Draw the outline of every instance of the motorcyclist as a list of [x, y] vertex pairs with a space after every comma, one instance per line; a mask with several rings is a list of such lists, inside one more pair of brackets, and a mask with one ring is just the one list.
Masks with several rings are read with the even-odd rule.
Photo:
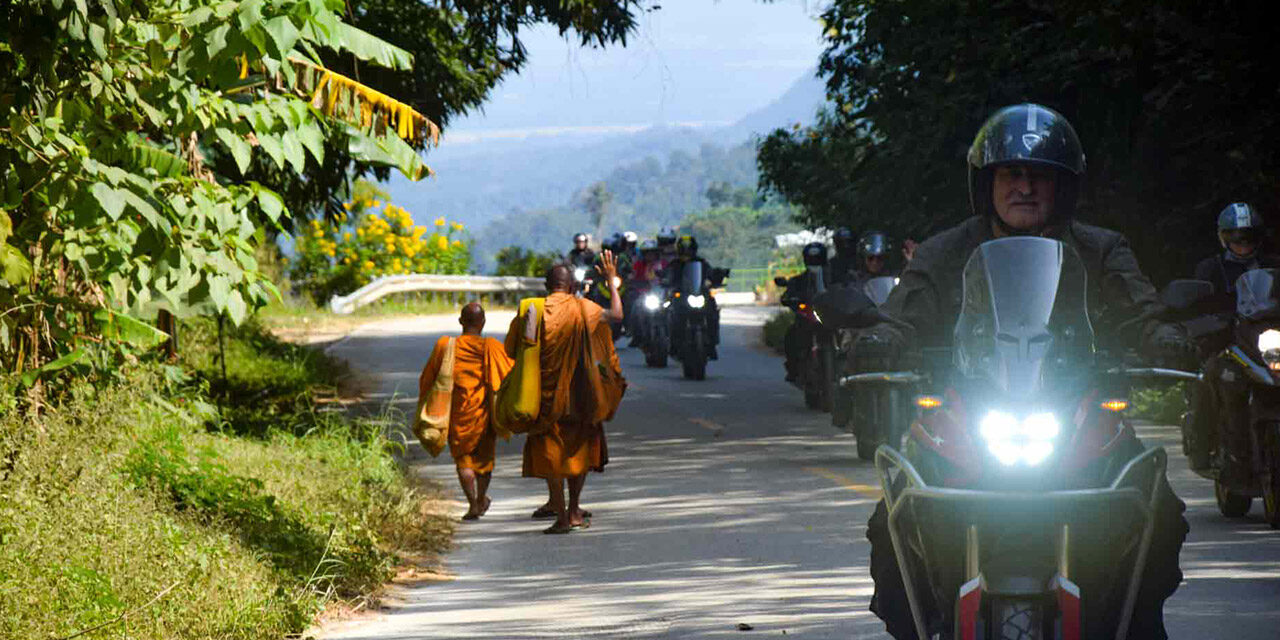
[[677, 235], [675, 230], [670, 227], [662, 227], [656, 235], [656, 241], [663, 259], [668, 263], [672, 262], [676, 256], [676, 247]]
[[[907, 347], [949, 347], [962, 300], [962, 272], [973, 250], [984, 242], [1001, 237], [1026, 235], [1053, 238], [1073, 247], [1085, 264], [1088, 278], [1087, 302], [1097, 334], [1118, 337], [1122, 322], [1159, 309], [1154, 288], [1140, 270], [1135, 257], [1122, 234], [1076, 221], [1073, 216], [1086, 161], [1074, 130], [1063, 116], [1041, 105], [1021, 104], [998, 110], [979, 130], [968, 153], [971, 218], [917, 246], [910, 264], [881, 310], [895, 322], [883, 323], [866, 332], [892, 345], [899, 355], [906, 355]], [[1177, 558], [1188, 527], [1182, 513], [1186, 507], [1162, 479], [1153, 537], [1129, 631], [1129, 637], [1164, 639], [1162, 603], [1177, 587], [1182, 577]], [[888, 530], [886, 509], [882, 500], [869, 521], [867, 536], [871, 543], [871, 573], [876, 586], [870, 609], [885, 621], [888, 632], [900, 640], [917, 636]], [[1140, 328], [1149, 345], [1167, 345], [1182, 335], [1174, 328], [1150, 322]], [[1115, 455], [1132, 457], [1144, 448], [1134, 436], [1117, 445]], [[934, 627], [944, 616], [929, 602], [924, 613]], [[1091, 624], [1104, 624], [1105, 616], [1099, 615]]]
[[[811, 242], [803, 247], [801, 252], [805, 271], [788, 279], [786, 288], [781, 298], [782, 305], [790, 307], [801, 302], [812, 302], [815, 296], [829, 285], [830, 262], [826, 245], [821, 242]], [[805, 357], [812, 340], [811, 329], [808, 324], [797, 320], [789, 326], [784, 337], [785, 369], [787, 383], [796, 381], [804, 367]], [[820, 287], [818, 277], [819, 271], [822, 275], [822, 282]]]
[[[702, 262], [702, 271], [704, 280], [710, 280], [712, 272], [711, 266], [705, 259], [698, 256], [698, 243], [695, 237], [688, 235], [681, 235], [676, 242], [676, 260], [669, 264], [665, 270], [664, 279], [664, 285], [672, 289], [678, 288], [683, 279], [684, 269], [692, 262]], [[708, 335], [710, 339], [711, 347], [709, 358], [713, 360], [718, 359], [719, 329], [720, 312], [714, 296], [705, 295], [705, 309], [710, 319]], [[673, 350], [677, 344], [673, 338]], [[704, 282], [704, 288], [709, 283]]]
[[828, 268], [831, 274], [829, 282], [836, 283], [850, 282], [854, 280], [859, 269], [857, 235], [847, 227], [839, 227], [832, 233], [832, 241], [837, 255], [829, 259]]
[[566, 255], [565, 260], [571, 267], [582, 267], [589, 268], [595, 264], [595, 253], [588, 247], [589, 237], [584, 233], [576, 233], [573, 238], [574, 248]]
[[[1229, 363], [1216, 356], [1231, 340], [1229, 329], [1202, 337], [1199, 345], [1203, 363], [1204, 379], [1196, 387], [1193, 412], [1195, 435], [1188, 458], [1193, 468], [1204, 469], [1210, 467], [1214, 439], [1221, 444], [1221, 473], [1228, 484], [1244, 484], [1248, 482], [1252, 446], [1247, 415], [1248, 385], [1230, 378], [1243, 380], [1244, 376], [1222, 376]], [[1195, 268], [1194, 277], [1214, 284], [1214, 295], [1208, 306], [1210, 313], [1222, 319], [1222, 327], [1228, 328], [1235, 313], [1236, 281], [1244, 272], [1255, 269], [1280, 268], [1280, 257], [1265, 248], [1265, 225], [1262, 216], [1248, 203], [1238, 202], [1227, 205], [1217, 217], [1218, 238], [1223, 251], [1200, 262]], [[1235, 407], [1225, 415], [1220, 412], [1220, 407]], [[1215, 426], [1221, 431], [1212, 435]]]
[[853, 279], [859, 283], [864, 283], [871, 278], [896, 275], [888, 270], [887, 265], [892, 247], [892, 243], [885, 232], [872, 231], [863, 235], [857, 244], [858, 265]]

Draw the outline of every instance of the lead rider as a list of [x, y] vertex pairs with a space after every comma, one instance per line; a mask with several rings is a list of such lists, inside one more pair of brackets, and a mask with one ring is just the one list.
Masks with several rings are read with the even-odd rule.
[[[971, 218], [921, 244], [881, 311], [902, 324], [881, 324], [869, 331], [897, 347], [949, 347], [962, 302], [962, 273], [971, 254], [983, 242], [1008, 236], [1036, 236], [1056, 239], [1072, 247], [1084, 261], [1088, 277], [1088, 310], [1099, 339], [1120, 345], [1122, 321], [1153, 316], [1158, 306], [1155, 289], [1143, 274], [1125, 238], [1117, 232], [1079, 222], [1073, 219], [1086, 161], [1075, 131], [1062, 115], [1038, 104], [1022, 104], [1003, 108], [988, 119], [978, 133], [968, 153]], [[1189, 526], [1182, 514], [1186, 505], [1173, 494], [1165, 480], [1161, 485], [1162, 494], [1151, 546], [1129, 632], [1129, 638], [1165, 639], [1162, 605], [1182, 579], [1177, 557]], [[876, 586], [870, 609], [885, 621], [887, 632], [900, 640], [917, 638], [908, 602], [888, 531], [885, 505], [882, 499], [869, 522], [867, 536], [871, 543], [871, 573]], [[1183, 337], [1176, 327], [1149, 322], [1138, 328], [1148, 349], [1179, 349]], [[1136, 437], [1117, 448], [1116, 456], [1127, 459], [1143, 449]], [[943, 613], [925, 606], [931, 633], [945, 625]], [[1100, 622], [1085, 620], [1089, 628]], [[1097, 593], [1083, 585], [1086, 594]]]

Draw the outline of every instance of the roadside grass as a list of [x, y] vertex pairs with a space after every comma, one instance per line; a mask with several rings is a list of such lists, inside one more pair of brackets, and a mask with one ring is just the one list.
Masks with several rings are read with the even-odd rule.
[[[279, 638], [303, 632], [325, 605], [338, 600], [357, 607], [375, 595], [401, 557], [430, 555], [446, 548], [453, 524], [431, 506], [436, 488], [411, 486], [394, 455], [401, 446], [383, 437], [394, 413], [355, 421], [319, 402], [339, 386], [346, 368], [315, 351], [279, 342], [256, 322], [227, 332], [227, 382], [223, 387], [216, 352], [216, 326], [195, 321], [182, 327], [182, 367], [143, 362], [124, 372], [120, 383], [104, 387], [78, 385], [37, 424], [13, 415], [0, 416], [0, 638], [62, 638], [104, 623], [108, 625], [85, 637], [146, 639]], [[221, 417], [214, 396], [226, 390]]]
[[785, 334], [794, 322], [794, 313], [788, 310], [784, 310], [775, 314], [766, 321], [763, 327], [763, 338], [765, 345], [780, 353], [784, 353], [784, 342]]

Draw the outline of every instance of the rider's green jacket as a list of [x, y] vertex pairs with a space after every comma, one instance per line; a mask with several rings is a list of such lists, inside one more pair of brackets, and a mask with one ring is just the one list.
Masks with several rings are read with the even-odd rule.
[[[962, 273], [973, 251], [982, 243], [996, 238], [990, 218], [974, 216], [920, 244], [882, 309], [884, 313], [911, 326], [915, 333], [902, 336], [911, 345], [917, 347], [951, 347], [953, 330], [961, 309]], [[1045, 231], [1044, 236], [1060, 240], [1074, 249], [1085, 263], [1088, 280], [1087, 302], [1095, 335], [1120, 337], [1115, 332], [1119, 323], [1147, 314], [1153, 315], [1159, 308], [1156, 290], [1140, 269], [1136, 258], [1124, 236], [1117, 232], [1075, 221]], [[1145, 337], [1154, 327], [1154, 321], [1149, 321], [1134, 330], [1134, 337]]]

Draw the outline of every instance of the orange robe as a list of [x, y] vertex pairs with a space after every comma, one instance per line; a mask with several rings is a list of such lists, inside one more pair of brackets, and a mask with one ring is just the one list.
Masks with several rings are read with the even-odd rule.
[[[450, 452], [458, 469], [471, 469], [480, 474], [491, 473], [494, 467], [495, 449], [495, 433], [490, 420], [490, 393], [496, 393], [503, 378], [513, 366], [513, 362], [507, 355], [502, 344], [495, 339], [472, 335], [457, 336], [453, 374], [454, 384], [452, 392], [448, 440]], [[431, 389], [442, 365], [447, 337], [440, 337], [419, 379], [420, 397]]]
[[[523, 472], [524, 477], [569, 477], [581, 475], [590, 470], [601, 471], [609, 459], [602, 424], [582, 422], [565, 417], [571, 413], [573, 378], [582, 357], [583, 341], [583, 314], [579, 306], [580, 299], [569, 294], [553, 293], [547, 297], [540, 334], [541, 402], [537, 426], [527, 438], [524, 449]], [[603, 309], [593, 302], [582, 300], [589, 334], [596, 354], [606, 354], [614, 373], [621, 374], [620, 364], [614, 347], [610, 325], [603, 319]], [[512, 321], [506, 340], [507, 354], [513, 357], [525, 331], [525, 318], [518, 317]]]

